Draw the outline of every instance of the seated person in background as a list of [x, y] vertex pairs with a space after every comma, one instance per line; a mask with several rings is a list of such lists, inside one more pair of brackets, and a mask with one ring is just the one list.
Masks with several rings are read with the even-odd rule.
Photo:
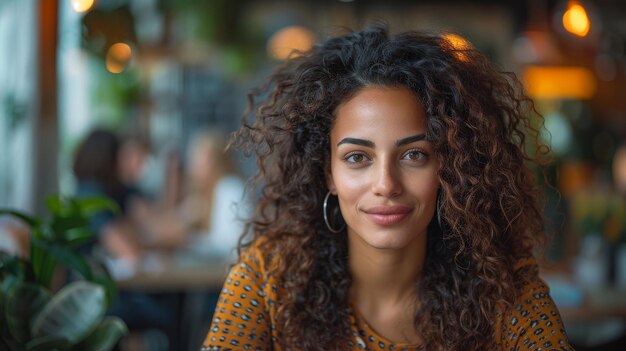
[[233, 257], [239, 237], [243, 229], [241, 218], [245, 213], [247, 206], [244, 200], [244, 183], [236, 174], [232, 155], [226, 148], [225, 138], [217, 132], [204, 132], [196, 136], [190, 144], [187, 161], [187, 172], [184, 185], [185, 190], [179, 211], [180, 218], [188, 233], [188, 248], [193, 250], [200, 254], [210, 256], [225, 258]]
[[[105, 196], [116, 202], [121, 210], [118, 214], [105, 211], [95, 214], [91, 219], [92, 228], [97, 234], [97, 240], [84, 249], [90, 251], [97, 246], [101, 246], [106, 253], [107, 265], [115, 279], [125, 278], [135, 273], [139, 267], [145, 248], [141, 233], [145, 225], [142, 221], [147, 219], [135, 214], [143, 208], [150, 208], [149, 202], [135, 186], [141, 172], [141, 164], [145, 158], [141, 150], [130, 150], [131, 145], [124, 145], [117, 135], [107, 130], [98, 129], [91, 132], [79, 146], [76, 152], [74, 162], [74, 171], [77, 181], [77, 196]], [[131, 331], [149, 329], [159, 330], [171, 340], [176, 336], [176, 327], [172, 326], [177, 303], [174, 297], [163, 294], [151, 294], [147, 292], [131, 291], [120, 291], [119, 298], [107, 313], [120, 317], [127, 325]]]
[[[172, 179], [167, 178], [162, 191], [152, 196], [147, 195], [140, 183], [144, 179], [147, 161], [150, 154], [150, 147], [147, 141], [135, 135], [127, 135], [121, 139], [121, 144], [118, 163], [118, 170], [120, 178], [124, 185], [143, 195], [133, 197], [128, 207], [128, 215], [132, 218], [138, 242], [142, 249], [146, 251], [172, 251], [185, 243], [186, 237], [185, 229], [179, 220], [174, 197], [179, 195], [171, 193], [176, 192], [178, 185], [170, 184]], [[172, 176], [171, 171], [167, 170], [167, 175]], [[168, 168], [171, 162], [168, 159]]]
[[[119, 160], [121, 143], [117, 135], [107, 130], [97, 129], [89, 133], [76, 150], [73, 165], [73, 171], [77, 181], [76, 196], [104, 196], [114, 201], [120, 207], [120, 214], [115, 214], [108, 211], [101, 212], [93, 216], [91, 220], [92, 230], [97, 233], [100, 244], [113, 256], [118, 258], [132, 269], [138, 265], [140, 257], [140, 249], [133, 231], [133, 221], [128, 215], [132, 203], [139, 200], [141, 195], [136, 189], [125, 184], [120, 177], [120, 164]], [[96, 242], [86, 246], [83, 250], [92, 251]]]
[[535, 161], [530, 150], [540, 133], [534, 128], [532, 103], [513, 74], [502, 72], [477, 50], [455, 48], [445, 37], [412, 32], [390, 35], [385, 25], [379, 25], [331, 39], [286, 62], [250, 100], [253, 120], [241, 127], [233, 142], [257, 156], [258, 172], [255, 179], [261, 190], [254, 216], [249, 219], [250, 237], [242, 242], [239, 263], [233, 266], [223, 288], [202, 350], [457, 350], [571, 350], [560, 316], [539, 273], [532, 249], [545, 238], [543, 214], [534, 172], [527, 163]]

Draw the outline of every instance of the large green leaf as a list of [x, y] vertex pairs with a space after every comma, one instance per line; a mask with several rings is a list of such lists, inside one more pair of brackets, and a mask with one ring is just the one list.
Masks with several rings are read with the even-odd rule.
[[9, 255], [5, 253], [0, 253], [0, 350], [23, 350], [22, 343], [17, 341], [10, 331], [6, 319], [6, 315], [5, 311], [6, 301], [10, 293], [23, 282], [25, 274], [24, 272], [25, 268], [25, 264], [23, 260], [17, 257]]
[[19, 343], [11, 333], [5, 319], [5, 313], [4, 309], [5, 305], [4, 301], [6, 300], [7, 290], [0, 290], [0, 350], [4, 351], [7, 350], [22, 350], [21, 344], [23, 343]]
[[92, 273], [93, 275], [91, 281], [95, 283], [100, 284], [105, 289], [107, 300], [107, 308], [111, 306], [118, 294], [117, 286], [106, 266], [103, 262], [99, 261], [92, 261]]
[[63, 236], [63, 239], [66, 244], [71, 247], [77, 247], [90, 241], [97, 235], [88, 225], [84, 227], [74, 228], [66, 231]]
[[48, 226], [44, 225], [44, 223], [43, 223], [38, 226], [32, 228], [32, 237], [33, 239], [42, 240], [53, 240], [54, 238], [54, 234]]
[[114, 282], [109, 275], [94, 275], [90, 281], [100, 285], [105, 289], [106, 305], [107, 309], [111, 307], [118, 293], [117, 286]]
[[70, 214], [79, 212], [78, 207], [67, 197], [63, 196], [59, 194], [55, 194], [48, 196], [45, 200], [46, 206], [51, 214], [54, 216], [58, 216], [62, 217], [72, 215]]
[[0, 215], [7, 215], [11, 216], [16, 217], [28, 224], [31, 227], [35, 227], [39, 225], [40, 221], [36, 218], [28, 215], [22, 212], [14, 210], [1, 208], [3, 209], [0, 209]]
[[55, 239], [61, 242], [70, 243], [74, 246], [87, 242], [95, 236], [95, 232], [91, 231], [89, 217], [95, 213], [102, 211], [120, 212], [117, 204], [108, 198], [98, 196], [79, 198], [67, 198], [59, 196], [51, 196], [46, 200], [48, 208], [53, 215], [50, 223], [50, 227]]
[[65, 267], [78, 272], [82, 277], [88, 280], [92, 280], [92, 275], [91, 270], [84, 256], [60, 244], [52, 242], [33, 240], [33, 245], [41, 249], [44, 254], [52, 257], [62, 263]]
[[53, 232], [56, 239], [62, 242], [67, 242], [67, 233], [70, 231], [82, 228], [89, 228], [89, 219], [77, 212], [70, 215], [64, 216], [53, 216], [51, 223], [51, 228]]
[[29, 351], [42, 351], [61, 350], [65, 350], [69, 349], [72, 345], [69, 341], [62, 337], [49, 335], [30, 340], [26, 345], [26, 349]]
[[55, 336], [67, 339], [70, 343], [74, 344], [82, 340], [96, 328], [105, 311], [105, 293], [102, 287], [94, 283], [83, 281], [76, 281], [68, 285], [59, 291], [45, 307], [35, 319], [32, 325], [31, 332], [32, 337], [37, 338], [45, 336]]
[[89, 227], [89, 218], [81, 213], [81, 209], [77, 203], [70, 198], [68, 198], [58, 195], [54, 195], [46, 198], [46, 205], [52, 216], [49, 227], [53, 238], [57, 241], [62, 242], [66, 242], [66, 233], [71, 230], [79, 228]]
[[12, 277], [16, 278], [23, 279], [25, 274], [25, 262], [22, 258], [2, 252], [0, 252], [0, 290], [4, 290], [6, 291], [3, 287], [3, 279], [6, 277]]
[[71, 349], [74, 351], [110, 351], [122, 336], [128, 333], [127, 328], [123, 321], [116, 317], [106, 317], [89, 336], [73, 348]]
[[110, 211], [116, 213], [120, 212], [119, 206], [115, 202], [108, 198], [100, 196], [93, 196], [91, 197], [82, 197], [73, 199], [71, 200], [79, 206], [81, 214], [88, 216], [101, 211]]
[[13, 337], [20, 342], [27, 342], [30, 338], [30, 330], [31, 318], [35, 318], [42, 310], [46, 304], [50, 301], [51, 295], [47, 290], [37, 285], [26, 283], [22, 283], [10, 291], [5, 302], [5, 309], [4, 313], [6, 322]]
[[50, 287], [50, 283], [56, 268], [56, 258], [42, 245], [37, 244], [43, 242], [36, 238], [31, 239], [30, 251], [31, 267], [36, 281], [41, 285], [45, 287]]

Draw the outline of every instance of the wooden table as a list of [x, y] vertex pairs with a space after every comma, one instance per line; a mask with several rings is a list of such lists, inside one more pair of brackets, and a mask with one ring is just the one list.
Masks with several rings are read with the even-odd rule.
[[161, 259], [162, 267], [159, 269], [147, 271], [143, 270], [128, 278], [115, 281], [120, 290], [146, 290], [152, 292], [167, 292], [220, 289], [222, 286], [226, 276], [227, 276], [230, 265], [224, 262], [214, 261], [203, 261], [193, 262], [192, 264], [179, 262], [175, 257], [165, 257]]

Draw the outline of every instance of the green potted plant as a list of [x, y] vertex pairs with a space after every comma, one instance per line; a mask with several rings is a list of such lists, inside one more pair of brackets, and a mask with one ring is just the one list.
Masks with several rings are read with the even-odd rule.
[[[89, 228], [89, 218], [94, 212], [105, 210], [117, 211], [116, 205], [110, 201], [101, 197], [79, 198], [70, 198], [59, 196], [51, 196], [45, 201], [51, 216], [47, 218], [37, 218], [15, 210], [0, 209], [0, 214], [17, 217], [29, 226], [31, 232], [28, 257], [23, 258], [0, 252], [0, 350], [19, 351], [23, 350], [94, 351], [110, 350], [127, 331], [124, 322], [114, 317], [105, 317], [105, 313], [116, 295], [115, 285], [104, 268], [92, 262], [78, 252], [77, 248], [92, 240], [96, 234]], [[64, 267], [72, 279], [55, 292], [52, 287], [53, 277], [59, 264]]]

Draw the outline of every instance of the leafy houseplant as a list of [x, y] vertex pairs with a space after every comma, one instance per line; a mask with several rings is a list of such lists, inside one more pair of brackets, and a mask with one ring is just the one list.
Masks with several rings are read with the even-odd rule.
[[[93, 240], [95, 233], [89, 228], [89, 216], [98, 211], [106, 210], [117, 211], [116, 205], [110, 201], [101, 197], [81, 198], [67, 198], [59, 196], [51, 196], [45, 201], [51, 216], [45, 219], [33, 217], [13, 210], [0, 209], [0, 215], [16, 216], [30, 227], [31, 234], [28, 259], [26, 259], [0, 252], [0, 350], [20, 351], [24, 350], [91, 351], [109, 351], [127, 331], [125, 324], [119, 318], [103, 316], [116, 295], [115, 285], [104, 268], [88, 261], [85, 256], [77, 252], [77, 248]], [[51, 290], [53, 277], [58, 264], [64, 266], [70, 275], [78, 277], [55, 293]]]

